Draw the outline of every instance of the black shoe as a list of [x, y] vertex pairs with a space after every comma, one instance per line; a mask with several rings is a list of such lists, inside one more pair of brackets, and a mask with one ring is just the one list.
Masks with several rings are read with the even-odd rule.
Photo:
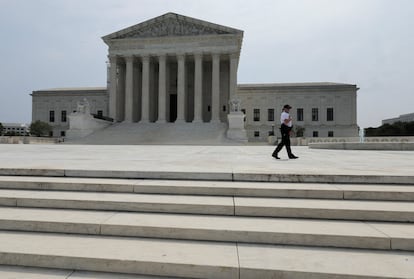
[[294, 155], [292, 155], [288, 157], [290, 158], [288, 159], [297, 159], [300, 158]]
[[276, 159], [281, 159], [276, 155], [278, 154], [272, 154], [272, 158], [273, 157]]

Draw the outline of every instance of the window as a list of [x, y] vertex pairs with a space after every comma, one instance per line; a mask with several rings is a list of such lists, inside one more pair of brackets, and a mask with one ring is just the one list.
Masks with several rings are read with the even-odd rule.
[[333, 108], [327, 108], [327, 121], [333, 121], [334, 119]]
[[[246, 109], [241, 109], [241, 110], [246, 117], [246, 110]], [[246, 122], [246, 118], [245, 116], [244, 118], [244, 122]]]
[[103, 111], [102, 110], [98, 110], [97, 113], [98, 117], [101, 117], [102, 119], [103, 115]]
[[64, 111], [61, 111], [61, 122], [66, 122], [67, 120], [67, 113], [64, 109]]
[[49, 137], [53, 137], [53, 131], [50, 131], [49, 133]]
[[258, 131], [254, 131], [254, 137], [260, 137], [260, 132]]
[[318, 108], [312, 108], [312, 121], [318, 121]]
[[313, 137], [318, 137], [318, 131], [313, 131]]
[[223, 112], [227, 111], [226, 110], [226, 106], [224, 104], [223, 108]]
[[61, 137], [65, 137], [65, 131], [61, 131], [60, 133]]
[[274, 121], [274, 109], [268, 109], [268, 121]]
[[334, 137], [334, 132], [332, 131], [328, 131], [328, 137]]
[[53, 111], [49, 111], [49, 122], [54, 122], [55, 120], [55, 112]]
[[260, 109], [254, 109], [254, 119], [252, 120], [256, 121], [260, 121]]
[[297, 121], [302, 121], [304, 120], [303, 115], [303, 108], [297, 108]]

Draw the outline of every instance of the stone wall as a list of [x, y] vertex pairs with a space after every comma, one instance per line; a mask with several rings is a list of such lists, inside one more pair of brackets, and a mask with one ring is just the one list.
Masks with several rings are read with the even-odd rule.
[[55, 138], [35, 137], [14, 136], [0, 136], [0, 144], [53, 144], [62, 142], [62, 138]]

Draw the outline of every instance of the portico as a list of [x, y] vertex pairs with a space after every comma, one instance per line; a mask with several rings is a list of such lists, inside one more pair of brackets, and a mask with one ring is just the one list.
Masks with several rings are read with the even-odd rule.
[[207, 122], [214, 123], [226, 122], [229, 111], [228, 102], [236, 92], [237, 84], [237, 69], [243, 35], [242, 31], [171, 13], [164, 15], [122, 30], [103, 37], [104, 42], [109, 46], [109, 69], [108, 73], [109, 105], [109, 116], [118, 122], [161, 123], [171, 122], [178, 123], [192, 122], [197, 123]]

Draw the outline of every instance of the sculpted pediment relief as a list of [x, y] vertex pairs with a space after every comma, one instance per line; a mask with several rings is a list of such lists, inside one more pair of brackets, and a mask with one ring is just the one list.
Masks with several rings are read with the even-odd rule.
[[175, 18], [170, 18], [163, 21], [154, 23], [126, 34], [118, 37], [119, 38], [142, 38], [153, 37], [176, 36], [191, 36], [200, 35], [221, 34], [225, 34], [226, 32], [208, 27], [200, 24], [191, 23]]
[[242, 33], [242, 31], [219, 25], [171, 13], [158, 17], [134, 26], [127, 28], [104, 37], [104, 39], [144, 38], [166, 37], [171, 36], [188, 36], [209, 35], [232, 34]]

